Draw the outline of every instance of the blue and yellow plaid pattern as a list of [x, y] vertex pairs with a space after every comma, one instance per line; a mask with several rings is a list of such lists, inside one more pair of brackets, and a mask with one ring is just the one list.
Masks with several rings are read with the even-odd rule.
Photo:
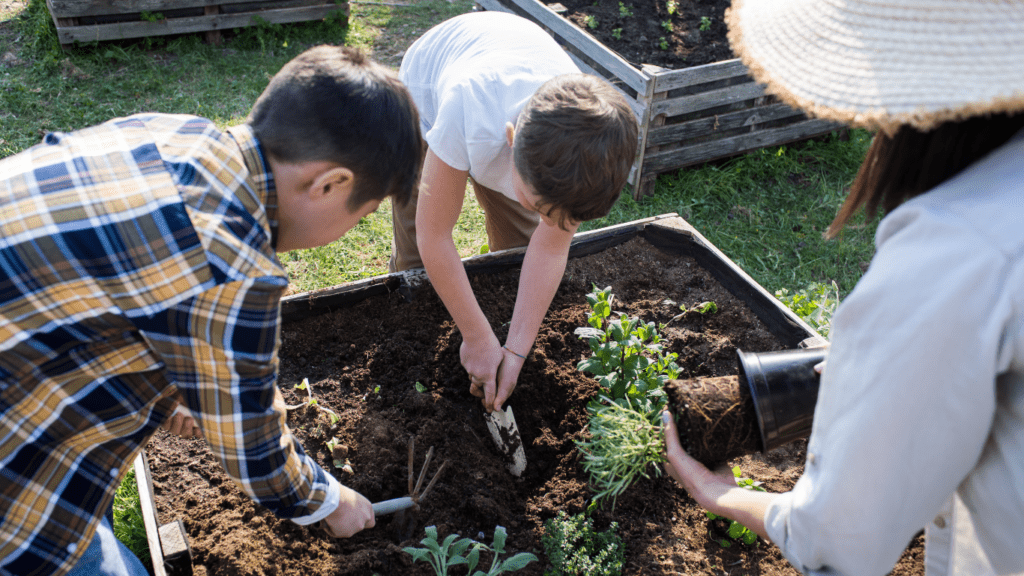
[[198, 422], [211, 449], [244, 492], [283, 518], [313, 514], [325, 499], [329, 480], [289, 433], [283, 413], [274, 408], [279, 334], [279, 300], [287, 286], [287, 276], [272, 247], [277, 204], [272, 176], [250, 127], [243, 125], [221, 132], [208, 120], [190, 116], [148, 114], [122, 118], [73, 133], [49, 133], [41, 144], [0, 161], [0, 575], [62, 575], [78, 560], [134, 457], [169, 413], [178, 393]]

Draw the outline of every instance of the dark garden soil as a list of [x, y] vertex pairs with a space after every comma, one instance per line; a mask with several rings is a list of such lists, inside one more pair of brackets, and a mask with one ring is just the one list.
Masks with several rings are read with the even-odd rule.
[[[734, 58], [727, 39], [727, 29], [723, 17], [725, 9], [731, 4], [729, 0], [612, 0], [558, 0], [567, 10], [561, 15], [599, 40], [603, 45], [634, 65], [651, 64], [670, 69], [680, 69]], [[674, 7], [670, 14], [670, 5]]]
[[[308, 376], [318, 401], [338, 413], [341, 421], [333, 428], [324, 412], [306, 407], [291, 411], [288, 422], [308, 453], [343, 482], [375, 502], [407, 495], [407, 446], [415, 435], [417, 472], [430, 445], [436, 452], [428, 477], [443, 459], [448, 464], [435, 487], [415, 514], [378, 517], [377, 527], [339, 541], [275, 517], [243, 496], [222, 471], [202, 440], [185, 440], [160, 433], [148, 447], [161, 523], [181, 519], [188, 530], [197, 576], [431, 575], [427, 564], [413, 564], [402, 546], [417, 546], [425, 526], [436, 525], [442, 537], [454, 532], [490, 543], [496, 524], [508, 528], [508, 553], [534, 551], [541, 559], [516, 574], [540, 576], [548, 566], [540, 544], [544, 522], [561, 510], [574, 514], [585, 510], [591, 495], [573, 441], [583, 437], [587, 423], [586, 403], [597, 391], [596, 381], [575, 369], [590, 349], [572, 333], [587, 322], [586, 294], [593, 284], [613, 287], [616, 309], [649, 321], [670, 322], [662, 332], [667, 349], [678, 353], [684, 377], [729, 375], [737, 372], [735, 348], [764, 352], [782, 347], [748, 309], [691, 260], [664, 255], [637, 239], [598, 254], [571, 261], [511, 400], [529, 461], [522, 478], [513, 478], [487, 432], [479, 400], [468, 393], [468, 381], [459, 361], [460, 337], [447, 312], [428, 287], [409, 304], [398, 294], [366, 301], [354, 307], [284, 326], [281, 356], [281, 388], [289, 404], [302, 403], [306, 394], [292, 387]], [[603, 531], [614, 521], [625, 543], [626, 575], [711, 574], [797, 575], [772, 544], [720, 546], [721, 530], [671, 479], [663, 476], [641, 481], [617, 499], [617, 507], [594, 510], [595, 526]], [[805, 447], [802, 440], [763, 456], [749, 456], [736, 460], [745, 475], [764, 483], [769, 492], [790, 489], [802, 471]], [[473, 289], [499, 337], [504, 338], [517, 290], [518, 270], [472, 279]], [[922, 575], [923, 545], [919, 537], [903, 556], [894, 575]], [[346, 447], [351, 473], [334, 468], [326, 443], [333, 437]], [[688, 314], [672, 323], [681, 303], [690, 306], [710, 299], [718, 304], [717, 314]]]

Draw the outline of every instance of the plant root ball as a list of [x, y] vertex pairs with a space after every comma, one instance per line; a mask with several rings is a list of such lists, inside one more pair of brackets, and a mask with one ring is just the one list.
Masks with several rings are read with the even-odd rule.
[[672, 380], [665, 386], [671, 411], [675, 417], [681, 445], [688, 454], [712, 470], [732, 459], [761, 450], [761, 440], [753, 401], [746, 386], [741, 384], [738, 376], [701, 377], [685, 380]]

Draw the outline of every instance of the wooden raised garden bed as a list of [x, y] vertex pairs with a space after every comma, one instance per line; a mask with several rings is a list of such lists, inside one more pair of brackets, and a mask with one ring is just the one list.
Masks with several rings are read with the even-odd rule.
[[638, 69], [592, 36], [537, 0], [476, 0], [484, 9], [510, 12], [532, 20], [550, 33], [567, 51], [582, 71], [603, 77], [622, 91], [628, 98], [640, 124], [640, 146], [629, 180], [637, 199], [652, 193], [656, 176], [661, 173], [770, 146], [779, 145], [824, 134], [841, 126], [833, 122], [807, 118], [803, 113], [777, 101], [749, 76], [746, 67], [737, 59], [679, 69], [667, 69], [657, 66], [645, 65]]
[[[288, 424], [308, 454], [347, 485], [375, 502], [407, 495], [408, 441], [416, 437], [416, 471], [422, 467], [428, 446], [436, 448], [431, 474], [443, 459], [448, 465], [429, 495], [411, 515], [379, 516], [376, 527], [340, 541], [277, 518], [248, 499], [232, 484], [202, 440], [186, 440], [159, 431], [146, 448], [152, 472], [153, 504], [164, 522], [181, 519], [189, 541], [195, 576], [430, 576], [433, 572], [401, 549], [419, 545], [426, 526], [436, 526], [441, 537], [455, 533], [489, 543], [498, 524], [508, 529], [507, 553], [534, 552], [541, 558], [514, 575], [541, 576], [551, 565], [542, 547], [543, 524], [561, 510], [574, 515], [587, 509], [591, 492], [574, 442], [586, 436], [587, 402], [599, 390], [595, 379], [575, 366], [591, 350], [573, 331], [587, 324], [586, 292], [610, 284], [616, 295], [614, 309], [660, 324], [665, 349], [676, 353], [685, 376], [736, 374], [736, 349], [764, 351], [820, 344], [820, 337], [677, 215], [665, 215], [580, 234], [574, 241], [566, 272], [508, 405], [513, 406], [526, 451], [527, 465], [522, 477], [513, 477], [489, 435], [478, 399], [468, 394], [468, 381], [459, 361], [460, 335], [434, 292], [417, 271], [390, 274], [284, 299], [279, 384], [287, 404], [304, 404], [307, 392], [293, 387], [307, 377], [319, 406], [329, 408], [339, 417], [334, 425], [318, 408], [307, 405], [289, 411]], [[720, 545], [721, 529], [670, 479], [664, 475], [643, 480], [620, 495], [614, 508], [606, 504], [590, 511], [597, 530], [607, 530], [614, 521], [625, 546], [624, 575], [720, 575], [724, 571], [765, 576], [799, 576], [773, 545]], [[502, 339], [511, 316], [524, 251], [516, 249], [464, 259], [480, 306]], [[750, 455], [738, 461], [744, 472], [774, 492], [792, 488], [802, 469], [805, 444], [799, 441], [764, 455]], [[918, 538], [893, 574], [917, 576], [923, 573]], [[718, 302], [717, 313], [679, 315], [680, 306], [708, 300]], [[344, 447], [345, 468], [334, 463], [339, 444]]]
[[330, 0], [126, 0], [47, 0], [47, 5], [56, 26], [60, 43], [65, 47], [77, 42], [87, 42], [200, 32], [204, 32], [208, 42], [219, 43], [221, 30], [253, 25], [256, 17], [272, 23], [288, 23], [321, 19], [333, 14], [341, 14], [348, 19], [349, 3]]

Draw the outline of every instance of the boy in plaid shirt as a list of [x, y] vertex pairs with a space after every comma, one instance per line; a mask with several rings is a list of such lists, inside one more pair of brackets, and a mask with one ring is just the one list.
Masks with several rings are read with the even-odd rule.
[[410, 97], [393, 72], [349, 49], [321, 45], [297, 56], [274, 77], [244, 124], [219, 131], [211, 121], [189, 115], [139, 114], [75, 132], [47, 134], [43, 143], [0, 162], [0, 575], [131, 574], [142, 567], [134, 557], [118, 549], [104, 515], [122, 476], [155, 430], [171, 416], [179, 397], [228, 473], [244, 492], [279, 516], [306, 525], [323, 520], [331, 534], [344, 538], [375, 524], [368, 499], [343, 486], [308, 457], [287, 428], [285, 411], [275, 405], [279, 336], [279, 300], [288, 285], [287, 274], [275, 253], [327, 244], [339, 238], [387, 197], [404, 204], [415, 187], [423, 153], [418, 118]]

